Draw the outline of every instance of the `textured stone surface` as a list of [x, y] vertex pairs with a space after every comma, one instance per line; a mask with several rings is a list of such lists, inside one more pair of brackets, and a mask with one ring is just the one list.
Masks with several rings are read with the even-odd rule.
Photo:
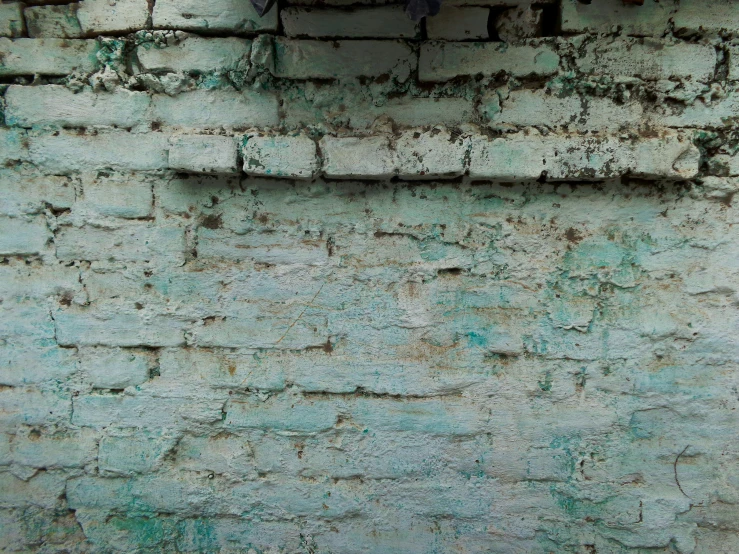
[[0, 37], [19, 37], [23, 35], [25, 24], [22, 9], [24, 5], [18, 2], [10, 3], [0, 4]]
[[739, 347], [736, 336], [739, 295], [737, 20], [732, 2], [595, 0], [589, 4], [564, 0], [448, 0], [441, 15], [416, 27], [389, 0], [295, 0], [259, 19], [247, 0], [84, 0], [1, 3], [0, 53], [0, 551], [45, 553], [406, 554], [410, 553], [735, 554], [739, 551]]

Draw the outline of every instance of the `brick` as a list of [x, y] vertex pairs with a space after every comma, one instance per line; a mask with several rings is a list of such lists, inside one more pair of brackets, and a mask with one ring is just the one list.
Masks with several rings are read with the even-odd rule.
[[351, 11], [331, 9], [317, 9], [287, 8], [280, 11], [280, 15], [285, 33], [289, 37], [302, 37], [325, 38], [335, 37], [358, 38], [420, 38], [420, 25], [412, 21], [406, 16], [401, 6], [385, 6], [383, 7], [356, 8]]
[[709, 103], [699, 99], [676, 113], [662, 116], [653, 116], [653, 120], [656, 124], [669, 127], [712, 128], [722, 128], [735, 126], [739, 120], [739, 95], [731, 94], [723, 98]]
[[17, 174], [6, 172], [0, 172], [0, 214], [4, 215], [15, 216], [44, 213], [48, 206], [56, 210], [65, 210], [71, 208], [75, 200], [75, 188], [70, 178], [62, 176], [50, 176], [28, 175], [18, 181]]
[[157, 347], [169, 347], [185, 345], [184, 333], [185, 323], [171, 317], [161, 316], [145, 318], [136, 314], [127, 313], [99, 314], [66, 310], [58, 312], [55, 316], [58, 343], [63, 346], [91, 346], [136, 347], [140, 346]]
[[416, 61], [410, 46], [400, 41], [343, 40], [331, 43], [313, 40], [298, 40], [277, 38], [275, 44], [276, 56], [274, 76], [290, 79], [335, 79], [361, 77], [379, 77], [386, 74], [396, 76], [399, 81], [405, 81], [416, 66]]
[[13, 301], [21, 303], [31, 300], [38, 300], [45, 301], [51, 298], [71, 298], [82, 293], [83, 289], [82, 285], [79, 281], [80, 277], [79, 269], [74, 267], [55, 266], [30, 266], [23, 261], [16, 263], [7, 263], [0, 266], [0, 298], [5, 302]]
[[250, 3], [237, 0], [213, 0], [206, 2], [199, 0], [157, 0], [152, 16], [154, 28], [191, 30], [196, 31], [242, 33], [253, 33], [259, 31], [275, 31], [278, 27], [278, 9], [272, 10], [263, 17], [259, 17]]
[[728, 74], [728, 79], [735, 81], [739, 81], [739, 44], [735, 44], [729, 46], [727, 50], [729, 67]]
[[14, 3], [8, 3], [0, 4], [0, 37], [8, 37], [13, 38], [23, 36], [25, 28], [22, 10], [24, 4], [16, 2]]
[[511, 92], [505, 100], [499, 101], [496, 94], [490, 101], [484, 97], [480, 109], [493, 128], [505, 128], [509, 126], [544, 126], [553, 128], [562, 127], [586, 131], [613, 131], [623, 128], [636, 129], [644, 123], [643, 109], [638, 102], [619, 104], [609, 99], [577, 95], [563, 96], [547, 95], [544, 91], [523, 89]]
[[280, 391], [286, 388], [284, 368], [272, 363], [255, 359], [249, 350], [241, 352], [227, 351], [217, 352], [207, 349], [194, 349], [182, 350], [166, 349], [161, 354], [159, 364], [161, 381], [182, 381], [190, 383], [197, 387], [204, 386], [220, 389], [245, 389], [265, 391]]
[[500, 43], [451, 43], [435, 42], [421, 45], [419, 64], [419, 80], [424, 81], [446, 81], [457, 77], [478, 75], [491, 76], [501, 73], [507, 73], [515, 77], [548, 76], [557, 72], [560, 58], [551, 47], [545, 44], [513, 46]]
[[40, 254], [47, 251], [49, 242], [52, 238], [50, 230], [43, 217], [29, 218], [12, 218], [0, 217], [0, 255], [29, 255]]
[[29, 7], [25, 8], [24, 14], [30, 38], [82, 38], [83, 32], [77, 14], [79, 3], [74, 4], [52, 5]]
[[241, 260], [249, 260], [259, 264], [322, 266], [328, 262], [328, 255], [326, 251], [325, 244], [314, 241], [281, 236], [277, 233], [262, 234], [258, 233], [251, 233], [244, 235], [238, 235], [218, 229], [200, 228], [198, 232], [198, 256], [206, 258], [221, 258], [234, 261]]
[[352, 178], [387, 179], [395, 175], [397, 164], [395, 154], [391, 149], [389, 139], [383, 136], [367, 137], [332, 137], [327, 135], [320, 140], [320, 147], [323, 158], [323, 171], [326, 177], [333, 178]]
[[175, 227], [152, 227], [145, 224], [117, 229], [104, 229], [92, 227], [69, 227], [62, 229], [56, 237], [57, 257], [62, 260], [102, 260], [132, 262], [154, 261], [176, 265], [180, 265], [184, 260], [185, 241], [183, 229]]
[[72, 350], [55, 347], [53, 333], [46, 339], [29, 340], [22, 336], [15, 336], [0, 346], [0, 384], [15, 387], [38, 384], [60, 383], [67, 380], [76, 373], [78, 369], [77, 360]]
[[0, 388], [0, 403], [4, 407], [0, 414], [0, 430], [15, 433], [22, 425], [39, 426], [69, 423], [71, 412], [71, 398], [61, 393], [44, 392], [28, 387], [13, 387], [9, 388]]
[[177, 397], [155, 398], [147, 396], [118, 395], [81, 395], [74, 399], [72, 423], [77, 426], [99, 428], [103, 427], [159, 429], [185, 427], [200, 424], [211, 424], [222, 420], [223, 401], [201, 398], [187, 398]]
[[465, 136], [453, 137], [450, 132], [444, 129], [436, 128], [429, 132], [411, 131], [406, 131], [396, 140], [395, 147], [398, 163], [398, 178], [405, 179], [453, 178], [463, 175], [466, 169], [466, 160], [469, 148], [469, 138]]
[[716, 61], [716, 53], [713, 46], [647, 38], [643, 39], [617, 39], [610, 43], [595, 42], [588, 44], [584, 55], [576, 58], [575, 62], [579, 70], [585, 73], [618, 77], [636, 77], [649, 81], [675, 78], [699, 81], [708, 81], [713, 77]]
[[220, 475], [229, 475], [242, 479], [250, 476], [257, 477], [250, 445], [240, 435], [220, 434], [215, 436], [205, 437], [186, 436], [178, 443], [175, 461], [176, 467], [191, 471], [213, 473]]
[[352, 129], [371, 129], [376, 120], [383, 117], [390, 118], [399, 126], [410, 127], [441, 125], [452, 127], [462, 122], [473, 121], [474, 108], [472, 100], [465, 98], [444, 98], [410, 97], [405, 96], [398, 98], [390, 98], [382, 106], [377, 106], [372, 102], [365, 100], [359, 100], [343, 107], [340, 112], [327, 109], [320, 104], [314, 107], [304, 100], [292, 99], [284, 101], [284, 124], [289, 128], [313, 126], [317, 124], [331, 126], [337, 125], [336, 118]]
[[249, 92], [196, 90], [189, 92], [184, 92], [172, 97], [165, 95], [154, 95], [153, 100], [153, 120], [165, 125], [184, 128], [201, 129], [234, 128], [239, 129], [274, 126], [279, 124], [278, 102], [275, 94], [264, 92]]
[[407, 400], [364, 398], [355, 399], [349, 409], [353, 421], [362, 428], [371, 432], [376, 430], [391, 431], [410, 431], [446, 435], [469, 435], [481, 432], [485, 425], [485, 419], [475, 406], [452, 400], [437, 399]]
[[533, 8], [527, 5], [524, 5], [517, 8], [511, 8], [498, 15], [495, 22], [495, 28], [499, 38], [503, 41], [508, 43], [512, 43], [532, 38], [541, 37], [543, 33], [542, 19], [543, 13], [540, 8]]
[[151, 216], [153, 201], [152, 184], [146, 178], [132, 178], [127, 175], [101, 173], [97, 174], [86, 173], [81, 178], [81, 194], [76, 200], [72, 209], [72, 220], [85, 222], [89, 220], [94, 221], [101, 217], [111, 217], [127, 219], [145, 219]]
[[524, 179], [538, 179], [545, 170], [548, 177], [555, 180], [578, 179], [590, 180], [612, 178], [631, 173], [644, 178], [687, 179], [697, 174], [700, 157], [697, 148], [688, 142], [672, 136], [661, 139], [645, 139], [632, 144], [615, 139], [537, 138], [519, 134], [491, 140], [473, 138], [469, 173], [472, 178], [487, 178], [505, 181], [512, 181]]
[[27, 430], [16, 434], [12, 444], [12, 458], [14, 463], [35, 468], [50, 468], [48, 469], [82, 467], [95, 461], [97, 454], [97, 437], [91, 432], [84, 430], [67, 433], [49, 435]]
[[239, 348], [261, 348], [299, 350], [324, 347], [328, 339], [324, 321], [304, 315], [299, 322], [289, 319], [287, 315], [260, 315], [252, 309], [251, 318], [247, 314], [245, 308], [237, 315], [218, 318], [213, 321], [207, 321], [203, 326], [193, 327], [189, 337], [189, 343], [195, 346], [207, 348], [212, 347]]
[[311, 179], [315, 177], [319, 169], [319, 161], [317, 155], [316, 143], [310, 138], [304, 134], [272, 136], [254, 133], [245, 135], [242, 152], [244, 163], [244, 170], [248, 175], [276, 177], [296, 179]]
[[161, 465], [164, 457], [171, 451], [177, 442], [174, 437], [162, 436], [144, 436], [132, 435], [114, 436], [104, 436], [99, 443], [98, 465], [100, 473], [105, 476], [116, 475], [122, 475], [126, 476], [151, 472]]
[[699, 0], [680, 0], [679, 8], [673, 18], [675, 31], [694, 33], [727, 31], [735, 34], [737, 30], [736, 20], [739, 20], [739, 6], [730, 0], [718, 0], [711, 3], [711, 10], [706, 10], [705, 4]]
[[249, 69], [251, 48], [252, 41], [233, 37], [225, 38], [207, 38], [189, 35], [179, 37], [176, 43], [164, 46], [154, 43], [145, 43], [136, 47], [137, 68], [139, 72], [184, 72], [205, 73], [215, 71], [245, 71]]
[[587, 4], [574, 0], [563, 0], [560, 8], [562, 32], [571, 33], [610, 33], [619, 28], [624, 35], [639, 36], [661, 37], [668, 31], [670, 19], [674, 16], [678, 6], [677, 0], [646, 0], [643, 5], [626, 4], [618, 0], [608, 0], [595, 4]]
[[438, 16], [426, 18], [426, 32], [430, 40], [484, 40], [489, 37], [488, 28], [488, 16], [490, 12], [489, 8], [473, 7], [468, 7], [457, 8], [444, 5]]
[[176, 170], [200, 173], [238, 173], [238, 151], [237, 142], [234, 137], [203, 135], [177, 135], [170, 140], [169, 161], [169, 167]]
[[0, 37], [0, 76], [29, 75], [58, 75], [65, 76], [76, 71], [89, 72], [95, 71], [100, 65], [97, 59], [98, 43], [94, 40], [76, 40], [51, 38], [45, 39], [32, 39], [21, 38], [13, 40]]
[[8, 124], [24, 127], [43, 126], [77, 127], [100, 126], [115, 126], [129, 128], [143, 122], [150, 103], [150, 98], [146, 93], [128, 91], [120, 88], [111, 93], [107, 92], [99, 93], [85, 92], [75, 93], [65, 87], [56, 85], [35, 86], [37, 87], [15, 86], [9, 87], [6, 93], [6, 120]]
[[0, 128], [0, 144], [3, 148], [0, 148], [0, 164], [6, 165], [10, 162], [14, 162], [18, 161], [27, 160], [29, 156], [28, 149], [28, 141], [25, 132], [17, 129], [4, 129]]
[[149, 380], [151, 370], [156, 366], [156, 361], [152, 352], [144, 350], [113, 348], [93, 348], [79, 348], [80, 369], [86, 380], [90, 382], [94, 389], [124, 389], [128, 387], [140, 385]]
[[448, 40], [452, 41], [473, 40], [484, 40], [490, 38], [487, 26], [489, 13], [489, 8], [479, 7], [452, 7], [445, 4], [437, 16], [426, 18], [427, 37], [432, 40]]
[[147, 28], [147, 22], [149, 15], [147, 0], [115, 0], [111, 2], [107, 0], [82, 0], [77, 11], [77, 16], [83, 33], [87, 35], [128, 32]]
[[41, 472], [28, 480], [22, 480], [7, 472], [0, 473], [0, 508], [18, 508], [37, 507], [49, 509], [55, 508], [59, 498], [64, 494], [65, 484], [65, 476], [57, 472]]
[[227, 413], [224, 422], [227, 428], [233, 429], [256, 428], [265, 430], [288, 431], [303, 433], [313, 433], [331, 429], [337, 421], [339, 413], [334, 405], [324, 401], [313, 401], [305, 399], [298, 400], [282, 397], [262, 401], [257, 399], [245, 401], [229, 401], [226, 409]]
[[148, 170], [163, 169], [167, 167], [168, 136], [158, 133], [138, 134], [123, 132], [111, 132], [97, 135], [81, 135], [61, 134], [57, 136], [38, 136], [30, 139], [30, 157], [34, 164], [54, 173], [64, 173], [110, 169], [137, 170]]

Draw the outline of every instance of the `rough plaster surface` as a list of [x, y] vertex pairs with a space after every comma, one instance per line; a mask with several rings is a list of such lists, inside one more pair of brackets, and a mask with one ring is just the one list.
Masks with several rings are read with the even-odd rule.
[[297, 2], [260, 20], [246, 0], [91, 0], [58, 5], [37, 0], [0, 6], [0, 552], [87, 553], [606, 553], [739, 553], [739, 218], [734, 198], [739, 188], [738, 3], [646, 0], [641, 8], [618, 0], [521, 3], [516, 0], [451, 0], [437, 19], [416, 27], [385, 2]]

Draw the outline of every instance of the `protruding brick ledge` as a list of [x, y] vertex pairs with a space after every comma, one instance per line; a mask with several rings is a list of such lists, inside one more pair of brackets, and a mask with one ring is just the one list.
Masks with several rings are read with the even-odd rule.
[[699, 175], [700, 152], [693, 143], [691, 132], [667, 131], [659, 136], [648, 138], [626, 138], [613, 136], [543, 135], [531, 130], [491, 137], [474, 130], [462, 132], [437, 127], [430, 129], [412, 129], [396, 134], [312, 138], [305, 133], [278, 134], [255, 131], [240, 137], [198, 134], [134, 133], [119, 131], [94, 135], [63, 134], [38, 136], [30, 133], [24, 141], [20, 131], [11, 142], [16, 145], [8, 159], [31, 162], [56, 174], [112, 168], [123, 170], [156, 170], [171, 169], [195, 173], [239, 173], [239, 154], [243, 161], [243, 170], [247, 175], [288, 179], [311, 180], [320, 177], [339, 179], [385, 180], [395, 177], [406, 180], [450, 179], [466, 175], [475, 180], [502, 181], [547, 180], [603, 180], [629, 175], [645, 179], [664, 180], [686, 180]]

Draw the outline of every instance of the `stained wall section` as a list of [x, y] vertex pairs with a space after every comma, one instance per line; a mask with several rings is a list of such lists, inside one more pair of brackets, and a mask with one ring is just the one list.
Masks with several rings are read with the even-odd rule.
[[734, 553], [739, 551], [738, 349], [739, 307], [738, 150], [739, 3], [645, 0], [643, 7], [610, 0], [520, 3], [515, 0], [449, 0], [438, 17], [416, 25], [394, 4], [294, 1], [259, 19], [246, 0], [91, 0], [62, 4], [36, 1], [0, 4], [0, 462], [0, 550], [11, 552], [245, 552], [366, 553], [413, 552]]

